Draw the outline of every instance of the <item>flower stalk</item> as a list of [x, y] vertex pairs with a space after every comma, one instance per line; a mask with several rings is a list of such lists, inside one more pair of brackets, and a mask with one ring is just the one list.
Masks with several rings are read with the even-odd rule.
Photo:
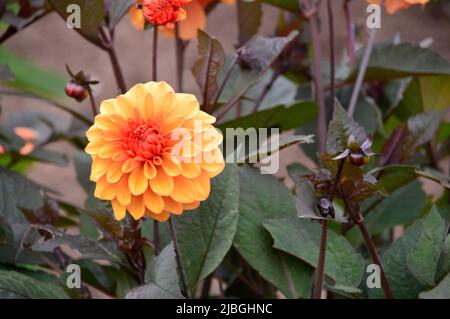
[[378, 265], [380, 269], [380, 273], [381, 285], [385, 294], [386, 298], [390, 299], [394, 299], [393, 293], [390, 287], [385, 273], [384, 268], [375, 246], [364, 222], [364, 219], [361, 213], [357, 210], [353, 209], [351, 205], [349, 204], [347, 200], [343, 200], [346, 208], [355, 224], [359, 227], [361, 233], [364, 239], [365, 244], [367, 248], [373, 262]]
[[191, 299], [190, 291], [187, 279], [186, 273], [182, 259], [176, 232], [172, 218], [169, 218], [169, 222], [171, 235], [176, 255], [176, 259], [181, 280], [184, 292], [184, 294], [187, 299]]
[[[325, 268], [326, 251], [328, 228], [328, 220], [324, 219], [322, 223], [322, 228], [320, 246], [319, 256], [315, 279], [313, 297], [315, 299], [320, 299], [323, 285]], [[344, 159], [340, 159], [338, 168], [332, 188], [328, 196], [328, 200], [331, 206], [333, 201], [342, 172], [345, 162], [345, 157]]]
[[158, 27], [159, 26], [155, 25], [153, 27], [153, 40], [152, 59], [152, 81], [157, 81], [157, 61], [158, 41]]

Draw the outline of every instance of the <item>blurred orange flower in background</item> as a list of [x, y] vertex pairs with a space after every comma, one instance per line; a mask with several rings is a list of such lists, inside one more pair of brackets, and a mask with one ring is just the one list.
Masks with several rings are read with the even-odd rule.
[[15, 134], [21, 138], [24, 142], [24, 144], [19, 151], [20, 155], [26, 155], [30, 153], [34, 150], [36, 141], [38, 140], [38, 135], [39, 137], [38, 131], [35, 130], [27, 127], [15, 127], [14, 130]]
[[186, 12], [181, 6], [191, 1], [192, 0], [142, 0], [142, 8], [144, 19], [150, 23], [154, 25], [160, 26], [164, 26], [170, 28], [174, 28], [174, 23], [182, 20], [186, 18]]
[[96, 116], [94, 124], [86, 133], [89, 143], [85, 150], [93, 158], [90, 179], [96, 183], [95, 197], [105, 200], [111, 200], [116, 220], [124, 219], [127, 210], [136, 221], [146, 214], [160, 221], [166, 221], [171, 214], [182, 214], [184, 210], [194, 209], [210, 195], [210, 179], [222, 172], [224, 165], [223, 155], [218, 147], [222, 140], [222, 136], [214, 127], [215, 118], [199, 109], [199, 104], [194, 95], [177, 93], [165, 82], [150, 82], [146, 84], [137, 84], [125, 94], [102, 102], [100, 109], [100, 114]]
[[[193, 0], [187, 3], [182, 6], [186, 13], [185, 19], [179, 21], [180, 27], [179, 31], [180, 33], [180, 38], [184, 40], [188, 40], [196, 38], [198, 29], [204, 29], [206, 24], [206, 17], [205, 8], [214, 1], [212, 0]], [[145, 20], [142, 11], [134, 6], [129, 11], [132, 24], [136, 29], [140, 31], [144, 30]], [[164, 35], [169, 37], [174, 36], [174, 32], [173, 28], [164, 27], [159, 29]], [[222, 3], [229, 4], [234, 4], [236, 0], [221, 0]]]
[[[410, 6], [416, 4], [421, 4], [423, 5], [429, 2], [429, 0], [384, 0], [383, 3], [387, 13], [389, 14], [393, 14], [402, 9], [408, 8]], [[368, 0], [368, 2], [372, 4], [376, 4], [380, 5], [381, 1], [382, 0]]]

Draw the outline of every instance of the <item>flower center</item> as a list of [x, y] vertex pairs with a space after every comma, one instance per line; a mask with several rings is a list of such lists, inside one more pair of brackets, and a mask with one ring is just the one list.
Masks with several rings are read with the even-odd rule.
[[166, 140], [160, 133], [158, 126], [153, 124], [141, 124], [139, 125], [135, 125], [130, 131], [128, 135], [127, 141], [128, 145], [128, 149], [127, 153], [132, 156], [139, 160], [143, 161], [150, 160], [155, 160], [163, 152], [165, 148]]

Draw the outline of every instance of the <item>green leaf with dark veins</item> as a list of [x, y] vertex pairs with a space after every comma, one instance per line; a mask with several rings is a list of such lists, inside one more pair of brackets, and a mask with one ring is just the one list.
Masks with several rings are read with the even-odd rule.
[[15, 271], [4, 270], [0, 269], [0, 292], [3, 291], [9, 292], [27, 299], [69, 299], [63, 288], [54, 284], [40, 281]]
[[209, 198], [205, 201], [201, 203], [200, 207], [190, 212], [187, 212], [180, 216], [172, 217], [175, 224], [182, 257], [190, 287], [194, 289], [199, 281], [203, 279], [217, 268], [228, 251], [231, 247], [233, 238], [236, 231], [238, 216], [239, 184], [239, 177], [237, 167], [235, 164], [226, 165], [225, 170], [218, 176], [211, 180], [211, 192]]
[[126, 294], [125, 298], [130, 299], [179, 299], [183, 298], [180, 290], [178, 276], [176, 258], [173, 246], [173, 244], [169, 244], [156, 256], [152, 256], [147, 266], [145, 279], [146, 283], [145, 285], [137, 287], [131, 290]]
[[342, 106], [336, 98], [335, 102], [335, 106], [333, 118], [330, 122], [327, 137], [327, 153], [331, 154], [331, 155], [343, 152], [347, 147], [347, 142], [350, 135], [353, 135], [357, 142], [361, 145], [367, 137], [365, 130], [348, 115], [346, 111]]
[[203, 103], [207, 103], [203, 107], [208, 107], [213, 100], [218, 89], [217, 78], [224, 63], [225, 57], [224, 49], [218, 40], [207, 33], [199, 29], [197, 37], [198, 41], [198, 49], [199, 59], [194, 64], [192, 68], [192, 73], [203, 94]]
[[274, 218], [295, 217], [296, 211], [290, 191], [272, 175], [262, 175], [257, 170], [247, 167], [240, 167], [240, 174], [241, 193], [240, 197], [238, 229], [234, 241], [234, 245], [246, 261], [267, 280], [277, 287], [288, 298], [308, 297], [310, 291], [312, 271], [311, 267], [302, 261], [273, 247], [273, 240], [263, 225], [265, 220]]
[[408, 255], [407, 260], [408, 268], [415, 277], [426, 284], [434, 285], [440, 257], [448, 227], [447, 226], [437, 210], [436, 206], [434, 206], [425, 218], [423, 222], [423, 230], [414, 247]]
[[[292, 255], [306, 262], [312, 266], [317, 268], [321, 233], [321, 228], [320, 224], [307, 219], [291, 218], [270, 219], [265, 221], [264, 225], [271, 234], [274, 240], [274, 247]], [[352, 287], [357, 287], [361, 281], [364, 271], [364, 261], [362, 257], [356, 253], [351, 244], [342, 236], [341, 236], [330, 230], [327, 248], [325, 274], [340, 284]]]

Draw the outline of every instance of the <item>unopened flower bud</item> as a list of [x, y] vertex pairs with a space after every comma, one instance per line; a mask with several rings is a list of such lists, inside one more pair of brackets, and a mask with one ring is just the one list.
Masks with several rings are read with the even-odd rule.
[[358, 153], [351, 153], [349, 156], [350, 163], [353, 165], [357, 166], [361, 166], [366, 164], [367, 162], [367, 158], [364, 154]]
[[88, 96], [88, 92], [86, 88], [82, 85], [73, 80], [71, 80], [66, 84], [65, 88], [65, 91], [66, 95], [75, 99], [79, 102], [81, 102]]

